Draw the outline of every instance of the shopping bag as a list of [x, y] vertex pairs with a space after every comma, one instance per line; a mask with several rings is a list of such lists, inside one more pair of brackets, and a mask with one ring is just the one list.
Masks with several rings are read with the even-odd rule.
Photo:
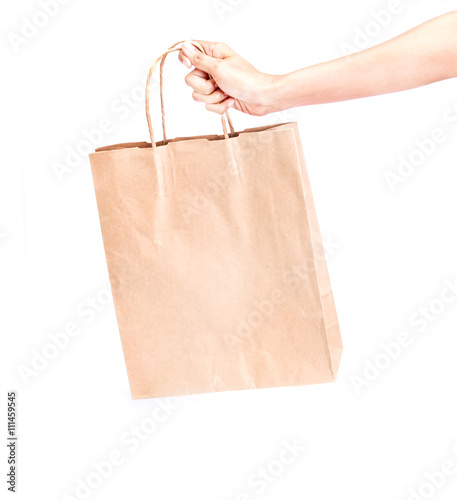
[[109, 276], [132, 399], [138, 399], [223, 391], [323, 383], [335, 381], [342, 352], [342, 342], [320, 233], [296, 122], [251, 128], [236, 132], [228, 114], [222, 115], [223, 134], [166, 139], [163, 105], [163, 77], [160, 84], [164, 139], [155, 142], [149, 111], [149, 84], [156, 64], [161, 61], [160, 76], [167, 53], [180, 50], [180, 41], [155, 60], [149, 75], [146, 93], [146, 112], [151, 142], [124, 143], [99, 148], [89, 155]]

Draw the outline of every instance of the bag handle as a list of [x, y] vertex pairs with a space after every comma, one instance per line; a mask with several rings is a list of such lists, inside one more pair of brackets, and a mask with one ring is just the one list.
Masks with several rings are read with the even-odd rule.
[[[160, 88], [161, 110], [162, 118], [163, 140], [164, 144], [167, 144], [165, 121], [164, 103], [163, 94], [163, 67], [167, 55], [172, 52], [181, 50], [181, 47], [184, 42], [183, 40], [172, 45], [165, 52], [155, 59], [149, 71], [146, 83], [146, 114], [150, 138], [152, 147], [156, 147], [150, 113], [149, 95], [150, 93], [150, 84], [153, 72], [160, 60], [161, 60], [160, 69]], [[227, 110], [221, 117], [224, 136], [225, 140], [229, 138], [225, 119], [228, 122], [230, 129], [232, 135], [235, 131], [231, 119]], [[194, 46], [203, 52], [205, 51], [202, 46], [197, 42], [191, 41]]]

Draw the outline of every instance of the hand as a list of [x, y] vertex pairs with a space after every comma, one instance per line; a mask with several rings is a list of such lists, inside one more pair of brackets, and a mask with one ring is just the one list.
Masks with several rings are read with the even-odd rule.
[[223, 43], [206, 42], [198, 40], [199, 44], [204, 48], [205, 54], [189, 42], [184, 42], [179, 54], [179, 60], [190, 69], [192, 65], [196, 68], [187, 75], [185, 81], [194, 90], [193, 97], [195, 101], [206, 103], [206, 108], [211, 111], [222, 114], [230, 107], [251, 115], [260, 116], [276, 111], [274, 103], [274, 87], [277, 77], [260, 72], [245, 60]]

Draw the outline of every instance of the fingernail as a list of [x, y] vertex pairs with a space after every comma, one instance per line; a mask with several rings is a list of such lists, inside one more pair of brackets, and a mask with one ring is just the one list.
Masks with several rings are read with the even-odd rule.
[[233, 107], [234, 103], [234, 99], [230, 99], [228, 102], [228, 107]]
[[195, 52], [195, 48], [189, 41], [185, 41], [182, 45], [182, 49], [186, 52], [191, 53]]

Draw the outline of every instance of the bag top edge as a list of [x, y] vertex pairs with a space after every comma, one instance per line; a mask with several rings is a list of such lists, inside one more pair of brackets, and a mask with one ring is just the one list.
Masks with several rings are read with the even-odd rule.
[[[151, 148], [151, 142], [141, 141], [139, 142], [131, 142], [121, 143], [99, 147], [95, 149], [93, 153], [89, 154], [94, 154], [102, 152], [112, 151], [135, 148]], [[285, 122], [283, 123], [273, 124], [250, 128], [245, 129], [235, 133], [233, 137], [237, 137], [240, 135], [278, 128], [289, 125], [294, 125], [298, 122]], [[172, 138], [167, 140], [167, 143], [182, 142], [182, 141], [204, 139], [211, 141], [218, 140], [223, 140], [225, 136], [213, 134], [214, 135], [185, 136]], [[156, 142], [157, 147], [165, 145], [163, 140]]]

